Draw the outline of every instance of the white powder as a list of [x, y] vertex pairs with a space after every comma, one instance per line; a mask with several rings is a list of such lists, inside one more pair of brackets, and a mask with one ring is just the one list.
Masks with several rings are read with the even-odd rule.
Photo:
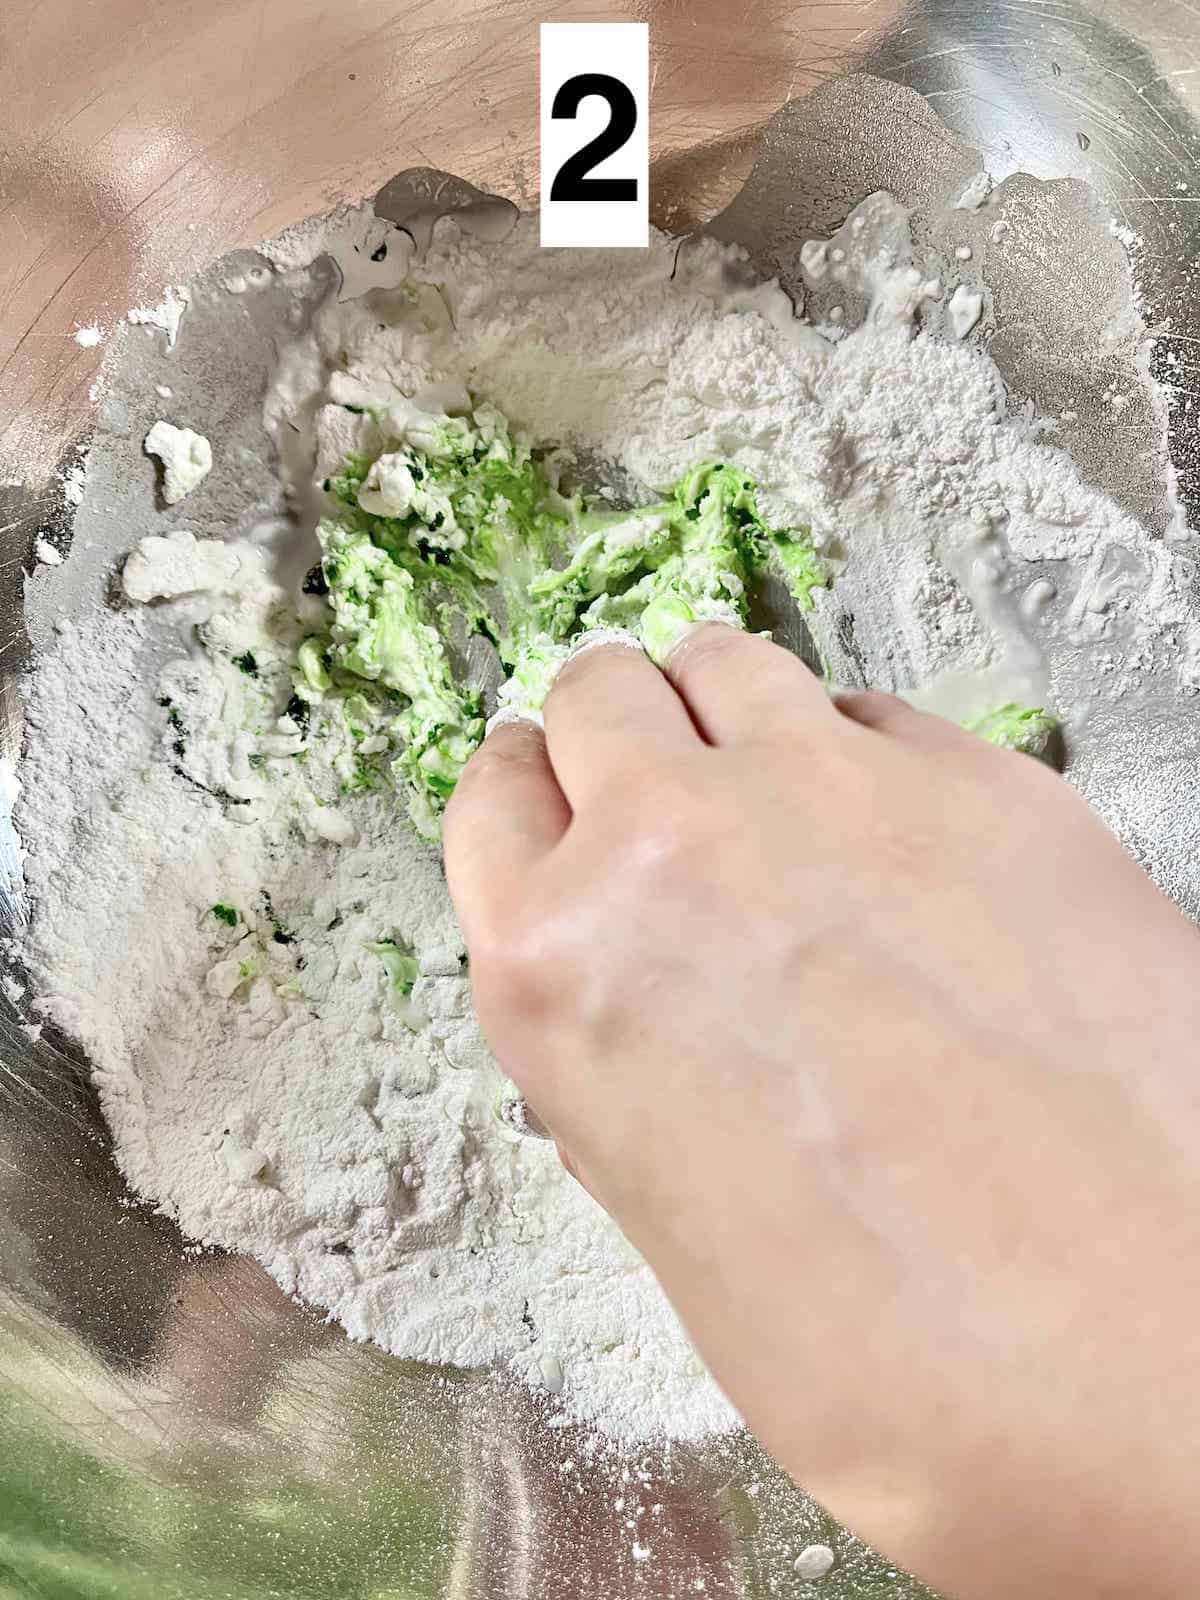
[[102, 344], [106, 336], [103, 329], [95, 325], [88, 326], [77, 326], [73, 334], [74, 341], [83, 348], [95, 348]]
[[[79, 1039], [93, 1060], [124, 1170], [136, 1188], [159, 1199], [187, 1233], [255, 1254], [285, 1288], [331, 1310], [351, 1334], [414, 1358], [476, 1366], [503, 1356], [567, 1410], [619, 1437], [702, 1434], [730, 1426], [734, 1416], [693, 1355], [649, 1270], [559, 1164], [551, 1145], [514, 1134], [493, 1112], [500, 1082], [470, 1017], [460, 944], [437, 855], [408, 835], [389, 796], [343, 802], [365, 843], [340, 848], [305, 836], [304, 812], [315, 803], [288, 757], [272, 758], [267, 779], [239, 761], [238, 673], [176, 660], [153, 686], [136, 666], [145, 631], [138, 615], [92, 617], [40, 669], [33, 687], [22, 827], [40, 843], [28, 878], [39, 909], [27, 954], [42, 1010]], [[411, 996], [416, 1019], [391, 1004], [381, 962], [365, 946], [386, 936], [416, 950], [424, 972]], [[279, 595], [257, 578], [233, 616], [239, 644], [267, 663], [276, 644], [263, 619]], [[190, 738], [186, 757], [172, 760], [176, 730], [153, 700], [169, 695]], [[240, 913], [233, 930], [210, 912], [219, 903]], [[278, 944], [262, 895], [293, 942]], [[180, 614], [191, 626], [208, 608], [192, 600]], [[248, 803], [216, 802], [198, 783]], [[53, 828], [57, 806], [73, 820]]]
[[955, 203], [955, 208], [971, 212], [977, 212], [987, 203], [993, 188], [993, 181], [990, 174], [985, 170], [980, 170], [972, 176]]
[[[291, 658], [315, 601], [279, 587], [270, 551], [173, 535], [143, 542], [124, 565], [125, 593], [154, 607], [87, 615], [41, 663], [31, 685], [22, 825], [34, 911], [26, 956], [38, 1007], [90, 1053], [124, 1172], [192, 1236], [255, 1255], [283, 1286], [399, 1356], [468, 1365], [507, 1361], [557, 1410], [616, 1439], [692, 1438], [733, 1426], [736, 1417], [695, 1356], [648, 1268], [560, 1166], [551, 1145], [519, 1135], [497, 1112], [506, 1091], [475, 1026], [439, 857], [409, 834], [389, 793], [342, 793], [332, 750], [312, 746], [288, 709]], [[322, 475], [374, 425], [349, 407], [471, 387], [543, 442], [568, 441], [646, 486], [661, 489], [703, 458], [732, 458], [757, 475], [771, 517], [806, 524], [841, 571], [815, 622], [832, 651], [851, 601], [863, 673], [873, 681], [930, 693], [945, 673], [968, 685], [1038, 678], [1047, 636], [1113, 657], [1112, 684], [1132, 682], [1178, 600], [1170, 556], [1006, 411], [996, 370], [977, 352], [913, 334], [913, 314], [938, 291], [908, 272], [895, 209], [877, 202], [809, 259], [815, 269], [875, 295], [869, 321], [832, 342], [796, 322], [777, 287], [741, 288], [728, 251], [655, 237], [646, 253], [541, 252], [532, 221], [499, 246], [470, 241], [446, 224], [382, 318], [378, 298], [331, 303], [304, 344], [285, 350], [266, 414], [282, 439], [310, 438], [311, 454], [284, 458], [291, 476]], [[415, 953], [422, 973], [408, 997], [390, 990], [379, 943]], [[1025, 576], [1024, 561], [1053, 564], [1056, 582]], [[1036, 580], [1051, 596], [1019, 604]], [[346, 237], [373, 236], [342, 218]]]
[[955, 337], [962, 339], [974, 328], [979, 321], [983, 311], [983, 297], [981, 292], [970, 288], [964, 284], [960, 284], [954, 290], [948, 305], [948, 318]]
[[307, 219], [289, 228], [275, 238], [264, 241], [258, 246], [259, 252], [281, 272], [300, 270], [309, 266], [321, 255], [338, 249], [343, 241], [364, 242], [372, 228], [379, 225], [370, 207], [345, 205], [329, 213]]
[[261, 555], [256, 549], [216, 540], [199, 540], [188, 530], [177, 530], [167, 535], [144, 537], [125, 562], [122, 573], [122, 588], [129, 599], [142, 603], [162, 598], [172, 599], [214, 590], [227, 591], [233, 585], [249, 561], [261, 571]]
[[341, 300], [357, 298], [376, 288], [391, 288], [402, 280], [412, 247], [411, 238], [385, 219], [375, 215], [371, 207], [342, 206], [330, 214], [304, 221], [259, 246], [259, 251], [281, 274], [307, 268], [321, 255], [330, 255], [337, 264], [342, 280], [338, 295]]
[[805, 1547], [793, 1562], [793, 1569], [798, 1576], [807, 1581], [812, 1581], [825, 1576], [832, 1568], [835, 1563], [834, 1551], [826, 1544], [813, 1544]]
[[157, 329], [166, 333], [168, 350], [175, 348], [181, 322], [190, 300], [189, 290], [181, 286], [170, 286], [165, 292], [162, 301], [153, 306], [142, 306], [131, 309], [127, 314], [126, 320], [131, 324]]
[[62, 475], [62, 488], [65, 501], [71, 506], [77, 506], [82, 503], [86, 488], [86, 461], [82, 461], [68, 467]]
[[212, 470], [213, 456], [209, 440], [191, 429], [178, 427], [159, 419], [152, 426], [144, 441], [144, 451], [159, 458], [163, 468], [163, 498], [168, 505], [174, 505], [189, 495]]

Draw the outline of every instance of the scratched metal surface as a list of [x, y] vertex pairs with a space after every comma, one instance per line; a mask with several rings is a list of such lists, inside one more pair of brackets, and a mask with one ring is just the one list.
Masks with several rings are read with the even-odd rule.
[[[634, 1461], [594, 1461], [566, 1434], [548, 1448], [534, 1404], [481, 1373], [432, 1373], [351, 1344], [285, 1300], [251, 1262], [187, 1254], [173, 1226], [129, 1204], [96, 1118], [85, 1067], [61, 1040], [31, 1048], [9, 1003], [0, 1005], [0, 1593], [130, 1597], [407, 1596], [620, 1600], [625, 1596], [896, 1596], [922, 1593], [791, 1489], [748, 1441]], [[11, 0], [0, 23], [0, 115], [8, 124], [0, 161], [0, 362], [0, 485], [5, 550], [0, 577], [0, 747], [10, 779], [21, 731], [12, 677], [25, 655], [21, 571], [37, 529], [68, 539], [69, 517], [46, 483], [50, 466], [91, 422], [92, 355], [70, 341], [72, 323], [111, 319], [149, 283], [183, 277], [216, 255], [413, 165], [432, 163], [518, 201], [528, 200], [534, 165], [532, 9], [476, 4], [427, 8], [419, 28], [367, 4], [347, 18], [286, 0], [245, 8], [217, 0], [184, 29], [137, 0], [55, 19], [25, 0]], [[1194, 398], [1186, 391], [1200, 332], [1190, 277], [1200, 180], [1190, 97], [1200, 69], [1200, 21], [1185, 3], [927, 4], [744, 6], [736, 33], [717, 7], [646, 5], [656, 50], [655, 208], [677, 232], [707, 220], [789, 279], [797, 238], [826, 229], [880, 182], [926, 205], [934, 230], [939, 192], [981, 160], [1035, 223], [1039, 260], [986, 266], [1000, 312], [993, 350], [1015, 392], [1096, 411], [1090, 344], [1104, 275], [1118, 272], [1088, 191], [1058, 180], [1082, 180], [1141, 238], [1147, 320], [1171, 319], [1154, 357], [1176, 382], [1170, 449], [1186, 503], [1198, 493]], [[1145, 410], [1106, 434], [1097, 415], [1072, 442], [1082, 469], [1153, 521], [1161, 514], [1160, 420]], [[817, 1537], [835, 1544], [840, 1564], [819, 1586], [803, 1585], [790, 1567], [796, 1550]], [[1028, 273], [1062, 291], [1055, 322], [1019, 314]], [[2, 836], [8, 927], [21, 920], [20, 867], [11, 831]], [[653, 1560], [636, 1564], [622, 1499], [646, 1506]], [[859, 82], [815, 89], [854, 67], [921, 94], [923, 101]], [[1163, 705], [1164, 737], [1187, 756], [1183, 708]], [[237, 346], [249, 386], [269, 336]], [[1136, 764], [1146, 741], [1118, 728]]]

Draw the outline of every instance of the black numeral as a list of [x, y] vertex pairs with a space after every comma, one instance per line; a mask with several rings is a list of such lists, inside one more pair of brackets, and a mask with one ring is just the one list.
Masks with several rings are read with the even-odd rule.
[[574, 119], [584, 98], [597, 94], [607, 101], [611, 114], [608, 126], [563, 163], [553, 181], [550, 192], [550, 201], [637, 201], [639, 181], [635, 178], [596, 178], [588, 176], [596, 165], [620, 149], [635, 131], [637, 119], [636, 101], [628, 86], [620, 80], [607, 74], [585, 73], [571, 77], [559, 87], [552, 104], [551, 116], [556, 119]]

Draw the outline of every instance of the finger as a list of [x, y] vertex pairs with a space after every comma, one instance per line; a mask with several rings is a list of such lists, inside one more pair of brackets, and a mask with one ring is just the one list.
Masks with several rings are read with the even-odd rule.
[[733, 745], [771, 737], [786, 729], [832, 723], [833, 711], [822, 682], [789, 651], [760, 636], [745, 634], [727, 624], [711, 622], [688, 634], [667, 660], [665, 673], [684, 701], [703, 737], [713, 745]]
[[842, 691], [834, 697], [834, 705], [841, 715], [861, 726], [883, 734], [932, 749], [949, 750], [961, 746], [963, 740], [969, 737], [955, 724], [941, 716], [917, 709], [897, 696], [880, 691]]
[[550, 760], [560, 785], [574, 809], [604, 791], [637, 782], [646, 769], [670, 754], [703, 748], [687, 711], [662, 673], [640, 649], [617, 643], [600, 643], [578, 650], [560, 672], [545, 703], [544, 714]]
[[473, 931], [491, 922], [512, 905], [521, 878], [560, 841], [570, 821], [570, 809], [553, 773], [542, 730], [530, 722], [510, 722], [496, 728], [470, 759], [460, 778], [445, 814], [443, 836], [447, 882], [468, 943]]

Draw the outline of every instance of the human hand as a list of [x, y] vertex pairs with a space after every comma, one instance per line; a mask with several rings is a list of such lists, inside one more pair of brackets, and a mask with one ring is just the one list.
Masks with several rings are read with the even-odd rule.
[[714, 1373], [770, 1451], [837, 1515], [930, 1581], [966, 1597], [1181, 1595], [1197, 1565], [1192, 1445], [1200, 1433], [1200, 1117], [1192, 1059], [1200, 1032], [1196, 935], [1066, 783], [1032, 760], [997, 750], [888, 696], [852, 695], [835, 704], [797, 661], [771, 644], [714, 624], [692, 635], [661, 673], [636, 651], [597, 647], [570, 661], [546, 703], [546, 729], [501, 727], [468, 766], [446, 818], [446, 865], [470, 952], [476, 1008], [494, 1052], [550, 1128], [574, 1171], [648, 1258]]

